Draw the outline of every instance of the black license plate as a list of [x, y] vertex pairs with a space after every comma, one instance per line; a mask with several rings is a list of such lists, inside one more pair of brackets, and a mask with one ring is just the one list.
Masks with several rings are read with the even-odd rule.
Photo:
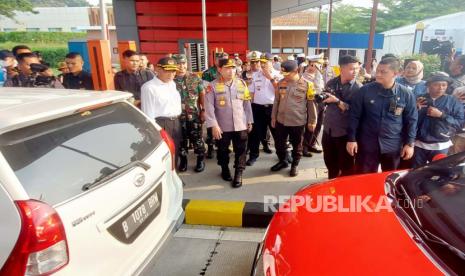
[[140, 234], [160, 212], [162, 201], [162, 186], [160, 182], [157, 188], [145, 197], [141, 202], [108, 228], [109, 232], [117, 239], [124, 243], [132, 243]]

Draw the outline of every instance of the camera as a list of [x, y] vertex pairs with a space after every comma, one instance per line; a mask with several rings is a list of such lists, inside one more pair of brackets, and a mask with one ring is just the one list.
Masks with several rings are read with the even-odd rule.
[[[325, 100], [329, 98], [330, 94], [337, 96], [338, 96], [338, 90], [340, 93], [340, 89], [336, 90], [332, 87], [327, 87], [321, 92], [323, 93], [317, 94], [315, 96], [315, 100], [317, 103], [321, 103]], [[338, 86], [337, 88], [339, 88]]]
[[44, 72], [50, 68], [47, 65], [38, 63], [32, 63], [34, 64], [30, 64], [30, 68], [32, 72], [32, 73], [29, 77], [28, 82], [28, 86], [34, 87], [47, 86], [51, 84], [55, 79], [53, 76], [45, 76], [39, 75], [39, 74]]
[[321, 103], [329, 97], [329, 95], [325, 92], [323, 92], [319, 94], [316, 94], [314, 98], [315, 100], [315, 102], [320, 103]]

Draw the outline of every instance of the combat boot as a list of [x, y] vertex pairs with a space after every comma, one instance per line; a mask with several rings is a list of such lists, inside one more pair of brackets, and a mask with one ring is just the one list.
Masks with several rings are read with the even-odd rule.
[[236, 169], [235, 172], [234, 179], [232, 183], [232, 187], [234, 188], [238, 188], [242, 186], [242, 170], [240, 170]]
[[231, 173], [228, 166], [226, 166], [228, 165], [220, 167], [222, 168], [222, 170], [221, 175], [222, 179], [229, 182], [230, 181], [232, 181], [232, 178]]
[[198, 156], [197, 158], [197, 162], [196, 166], [194, 170], [196, 172], [200, 172], [204, 171], [205, 167], [204, 156], [202, 155], [203, 156]]
[[180, 156], [180, 162], [178, 167], [178, 171], [181, 172], [185, 172], [187, 169], [188, 163], [187, 156]]
[[297, 176], [299, 172], [298, 170], [298, 166], [296, 165], [292, 165], [291, 168], [289, 175], [292, 177], [293, 177]]

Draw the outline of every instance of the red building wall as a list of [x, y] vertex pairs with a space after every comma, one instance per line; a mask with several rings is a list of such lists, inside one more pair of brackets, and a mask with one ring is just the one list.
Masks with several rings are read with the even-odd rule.
[[[179, 40], [202, 40], [202, 13], [201, 0], [162, 0], [148, 1], [136, 0], [136, 11], [137, 21], [140, 43], [140, 50], [147, 55], [150, 61], [155, 62], [161, 57], [169, 53], [179, 53]], [[206, 0], [207, 32], [209, 54], [209, 63], [212, 64], [212, 52], [217, 48], [223, 48], [228, 54], [239, 53], [243, 59], [247, 50], [248, 40], [248, 0]]]

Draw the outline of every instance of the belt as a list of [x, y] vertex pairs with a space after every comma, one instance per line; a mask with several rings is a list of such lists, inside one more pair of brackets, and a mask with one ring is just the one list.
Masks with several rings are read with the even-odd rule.
[[181, 117], [179, 116], [174, 116], [172, 117], [158, 117], [155, 119], [168, 120], [174, 121], [179, 119]]
[[272, 107], [274, 105], [272, 104], [258, 104], [254, 103], [252, 104], [257, 105], [268, 108], [268, 107]]

